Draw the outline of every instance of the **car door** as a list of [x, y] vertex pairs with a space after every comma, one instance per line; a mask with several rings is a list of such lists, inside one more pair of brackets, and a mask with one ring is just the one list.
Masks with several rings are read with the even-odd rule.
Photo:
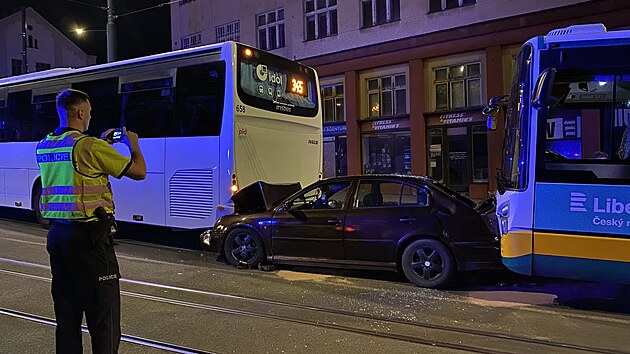
[[280, 259], [284, 257], [320, 258], [335, 260], [340, 260], [344, 258], [343, 245], [343, 226], [347, 205], [348, 195], [351, 189], [352, 181], [347, 179], [345, 180], [325, 181], [305, 190], [289, 200], [279, 211], [274, 214], [272, 228], [272, 243], [274, 259]]
[[423, 233], [432, 232], [435, 228], [429, 209], [429, 194], [425, 189], [417, 186], [396, 181], [368, 179], [360, 181], [351, 206], [346, 215], [344, 239], [345, 260], [353, 260], [383, 262], [395, 262], [394, 253], [398, 240], [409, 232], [420, 229]]

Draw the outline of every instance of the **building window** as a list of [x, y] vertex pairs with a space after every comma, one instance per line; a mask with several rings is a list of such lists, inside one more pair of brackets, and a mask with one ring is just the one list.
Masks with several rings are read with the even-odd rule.
[[323, 118], [324, 122], [340, 122], [345, 121], [344, 96], [344, 87], [342, 83], [333, 85], [323, 86], [322, 89], [323, 111]]
[[49, 70], [51, 67], [51, 65], [47, 63], [36, 62], [36, 71], [40, 71]]
[[379, 25], [390, 22], [395, 21], [400, 19], [400, 0], [362, 0], [362, 27], [364, 28]]
[[231, 41], [240, 41], [240, 23], [237, 19], [237, 21], [232, 22], [222, 25], [215, 27], [216, 39], [216, 43], [233, 40]]
[[337, 15], [337, 0], [305, 0], [306, 32], [306, 39], [307, 41], [326, 37], [338, 34]]
[[429, 0], [429, 13], [442, 11], [443, 10], [447, 10], [464, 6], [475, 4], [477, 0]]
[[393, 75], [376, 78], [371, 78], [367, 80], [368, 108], [368, 117], [374, 117], [398, 115], [407, 114], [406, 95], [406, 75], [401, 73]]
[[279, 48], [285, 47], [285, 32], [284, 13], [284, 9], [279, 9], [257, 15], [258, 39], [258, 47], [263, 50], [273, 50]]
[[12, 74], [13, 76], [17, 75], [21, 75], [23, 73], [22, 70], [22, 60], [17, 59], [13, 59], [11, 60]]
[[183, 49], [202, 45], [202, 34], [201, 32], [197, 32], [190, 35], [183, 37], [180, 38], [180, 41], [181, 49]]
[[463, 64], [446, 67], [435, 68], [434, 71], [435, 82], [434, 86], [435, 90], [435, 104], [436, 110], [455, 109], [469, 107], [476, 107], [481, 105], [481, 81], [480, 62]]

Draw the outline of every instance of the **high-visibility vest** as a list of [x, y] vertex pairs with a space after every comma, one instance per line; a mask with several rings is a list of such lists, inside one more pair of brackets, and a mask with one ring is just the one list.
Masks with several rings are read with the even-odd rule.
[[113, 197], [107, 174], [101, 174], [94, 176], [88, 176], [79, 172], [75, 159], [74, 152], [78, 145], [91, 145], [90, 137], [75, 130], [71, 130], [58, 135], [49, 134], [38, 144], [36, 152], [41, 174], [42, 191], [41, 210], [42, 217], [51, 219], [92, 220], [96, 218], [95, 211], [98, 207], [103, 207], [107, 213], [114, 214]]

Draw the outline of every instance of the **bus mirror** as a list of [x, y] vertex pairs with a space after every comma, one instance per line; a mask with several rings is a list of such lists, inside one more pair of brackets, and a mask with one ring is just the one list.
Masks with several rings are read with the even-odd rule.
[[497, 129], [498, 118], [497, 116], [500, 110], [502, 104], [507, 102], [509, 95], [500, 95], [491, 98], [488, 104], [482, 111], [483, 115], [487, 116], [487, 129], [493, 131]]
[[532, 100], [532, 107], [536, 109], [550, 108], [556, 106], [560, 101], [562, 97], [555, 97], [553, 94], [553, 88], [557, 71], [555, 68], [548, 68], [541, 73], [538, 78], [534, 90], [534, 96]]
[[485, 119], [487, 119], [487, 129], [491, 131], [496, 131], [498, 123], [498, 121], [495, 116], [489, 116]]

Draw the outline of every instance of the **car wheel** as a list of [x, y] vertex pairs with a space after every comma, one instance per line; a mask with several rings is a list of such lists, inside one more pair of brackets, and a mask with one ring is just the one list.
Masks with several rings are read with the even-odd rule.
[[235, 229], [228, 233], [224, 245], [224, 254], [229, 263], [235, 266], [256, 267], [264, 261], [266, 257], [263, 243], [259, 236], [252, 230], [244, 229]]
[[437, 288], [442, 287], [451, 280], [455, 272], [455, 264], [451, 254], [444, 244], [436, 240], [430, 239], [421, 239], [413, 242], [406, 247], [402, 255], [401, 262], [401, 267], [406, 277], [413, 283], [420, 287], [433, 288]]
[[38, 223], [45, 229], [50, 229], [50, 221], [42, 217], [41, 211], [41, 207], [42, 187], [40, 183], [36, 183], [33, 191], [32, 200], [32, 208], [35, 212]]

